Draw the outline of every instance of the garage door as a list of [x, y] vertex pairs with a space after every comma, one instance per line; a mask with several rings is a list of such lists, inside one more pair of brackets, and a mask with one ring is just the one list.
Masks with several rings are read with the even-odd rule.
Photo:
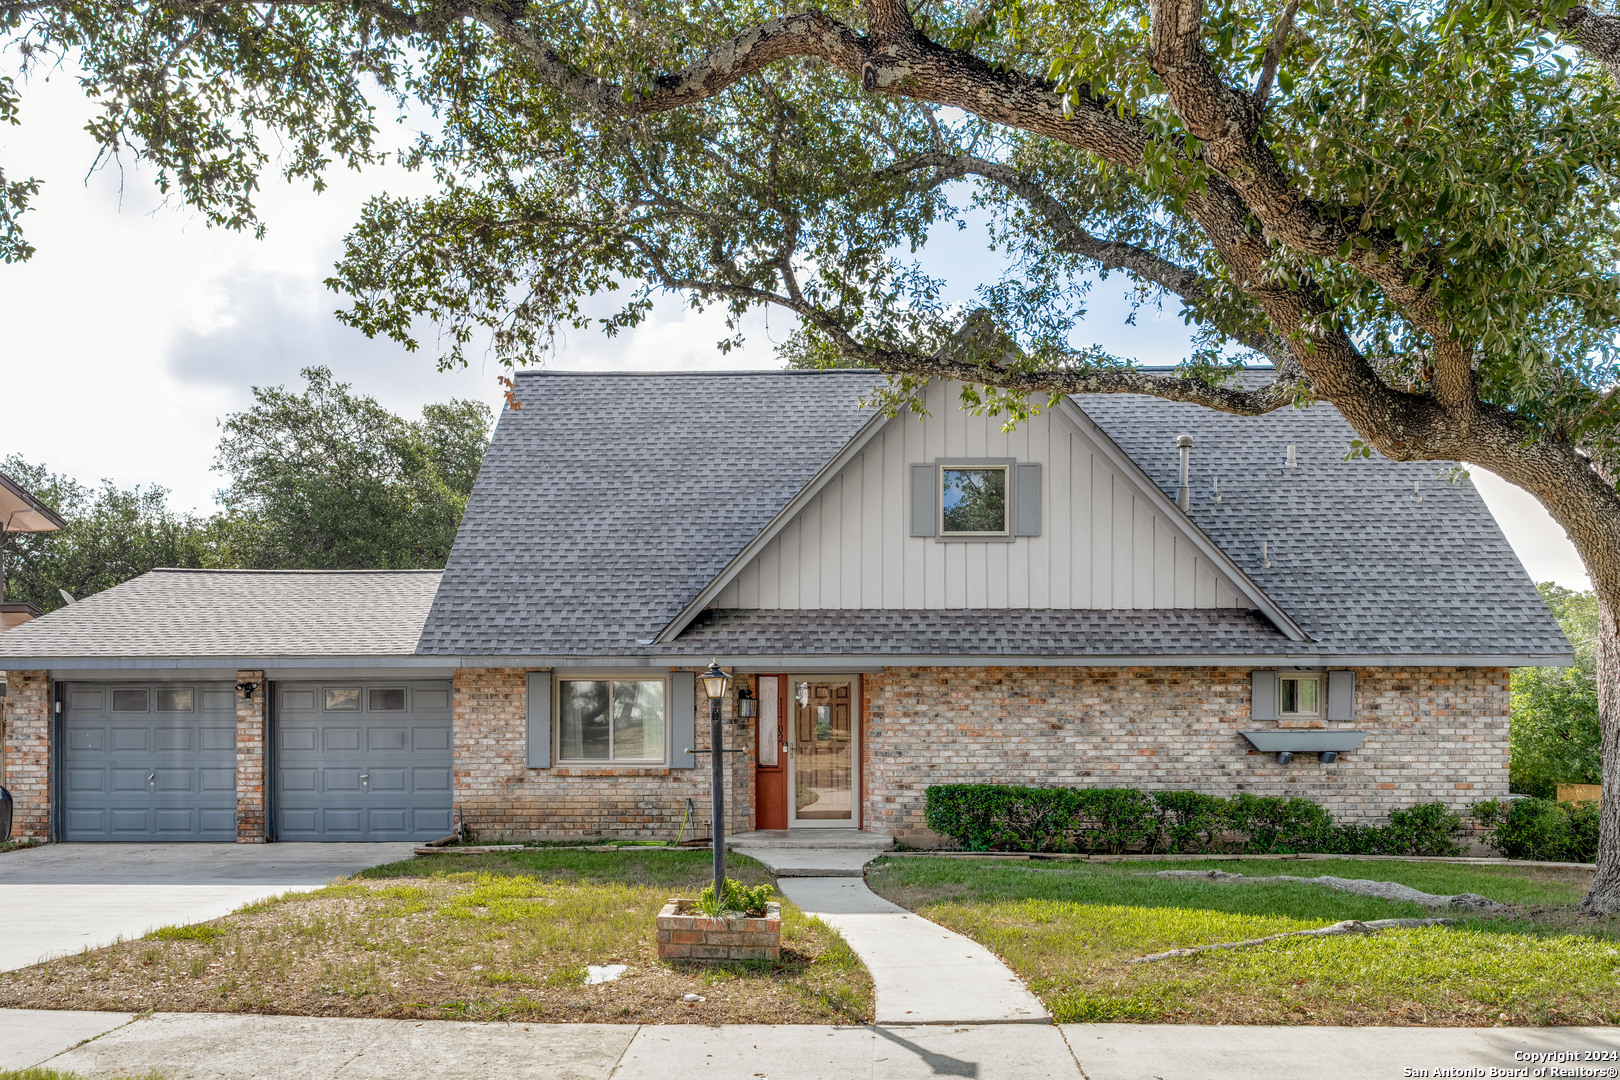
[[228, 683], [69, 684], [65, 688], [63, 772], [63, 838], [70, 841], [234, 841], [236, 837], [236, 727], [233, 686]]
[[435, 839], [451, 833], [452, 799], [451, 683], [437, 681], [416, 683], [325, 682], [317, 684], [278, 684], [276, 691], [273, 804], [278, 841], [378, 841]]

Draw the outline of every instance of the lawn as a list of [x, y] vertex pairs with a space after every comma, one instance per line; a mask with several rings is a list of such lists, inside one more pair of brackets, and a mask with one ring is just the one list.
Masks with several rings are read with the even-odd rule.
[[[621, 1023], [852, 1023], [871, 1018], [874, 998], [868, 973], [836, 932], [783, 901], [783, 960], [716, 965], [663, 963], [656, 956], [653, 919], [671, 895], [695, 896], [712, 865], [708, 852], [596, 852], [532, 849], [491, 855], [430, 857], [379, 867], [313, 892], [288, 894], [216, 921], [158, 930], [146, 938], [0, 975], [0, 1007], [243, 1012], [326, 1016]], [[772, 880], [754, 861], [733, 855], [728, 862], [733, 876], [754, 885]], [[590, 986], [588, 967], [619, 964], [628, 969], [618, 979]]]
[[[1455, 1025], [1620, 1023], [1620, 923], [1581, 921], [1572, 910], [1589, 884], [1590, 873], [1426, 863], [1339, 861], [1199, 861], [1109, 864], [908, 858], [879, 861], [867, 873], [873, 890], [993, 949], [1024, 978], [1060, 1022]], [[1216, 869], [1253, 876], [1332, 876], [1394, 881], [1434, 894], [1475, 892], [1516, 906], [1505, 916], [1465, 918], [1454, 926], [1394, 930], [1375, 935], [1297, 939], [1146, 964], [1126, 961], [1172, 948], [1247, 939], [1336, 922], [1453, 914], [1301, 884], [1235, 885], [1154, 878], [1160, 869]]]

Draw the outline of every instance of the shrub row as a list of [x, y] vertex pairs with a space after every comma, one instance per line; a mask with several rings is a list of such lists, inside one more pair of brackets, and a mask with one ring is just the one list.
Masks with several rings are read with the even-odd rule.
[[1043, 788], [964, 784], [931, 786], [927, 791], [926, 816], [928, 827], [972, 850], [1109, 853], [1142, 852], [1271, 854], [1304, 852], [1341, 854], [1456, 855], [1461, 853], [1461, 817], [1439, 802], [1391, 812], [1389, 825], [1336, 824], [1326, 809], [1307, 799], [1239, 795], [1229, 798], [1185, 791], [1149, 792], [1119, 788]]
[[1591, 863], [1596, 859], [1599, 828], [1599, 803], [1561, 803], [1551, 799], [1527, 798], [1501, 802], [1487, 801], [1476, 803], [1470, 808], [1473, 819], [1492, 830], [1485, 843], [1505, 857], [1546, 861]]

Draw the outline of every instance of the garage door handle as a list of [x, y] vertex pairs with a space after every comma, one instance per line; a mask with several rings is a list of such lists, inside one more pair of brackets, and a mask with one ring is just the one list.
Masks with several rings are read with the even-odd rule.
[[148, 786], [155, 785], [155, 780], [156, 776], [155, 772], [150, 773], [147, 779]]
[[361, 774], [360, 778], [363, 786], [369, 786], [369, 774]]

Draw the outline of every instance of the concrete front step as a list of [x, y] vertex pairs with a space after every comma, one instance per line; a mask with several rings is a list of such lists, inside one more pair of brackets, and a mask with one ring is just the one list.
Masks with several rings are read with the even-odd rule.
[[889, 835], [853, 830], [771, 830], [742, 834], [728, 839], [728, 849], [758, 860], [779, 878], [812, 877], [861, 877], [865, 865], [891, 847], [894, 841]]

